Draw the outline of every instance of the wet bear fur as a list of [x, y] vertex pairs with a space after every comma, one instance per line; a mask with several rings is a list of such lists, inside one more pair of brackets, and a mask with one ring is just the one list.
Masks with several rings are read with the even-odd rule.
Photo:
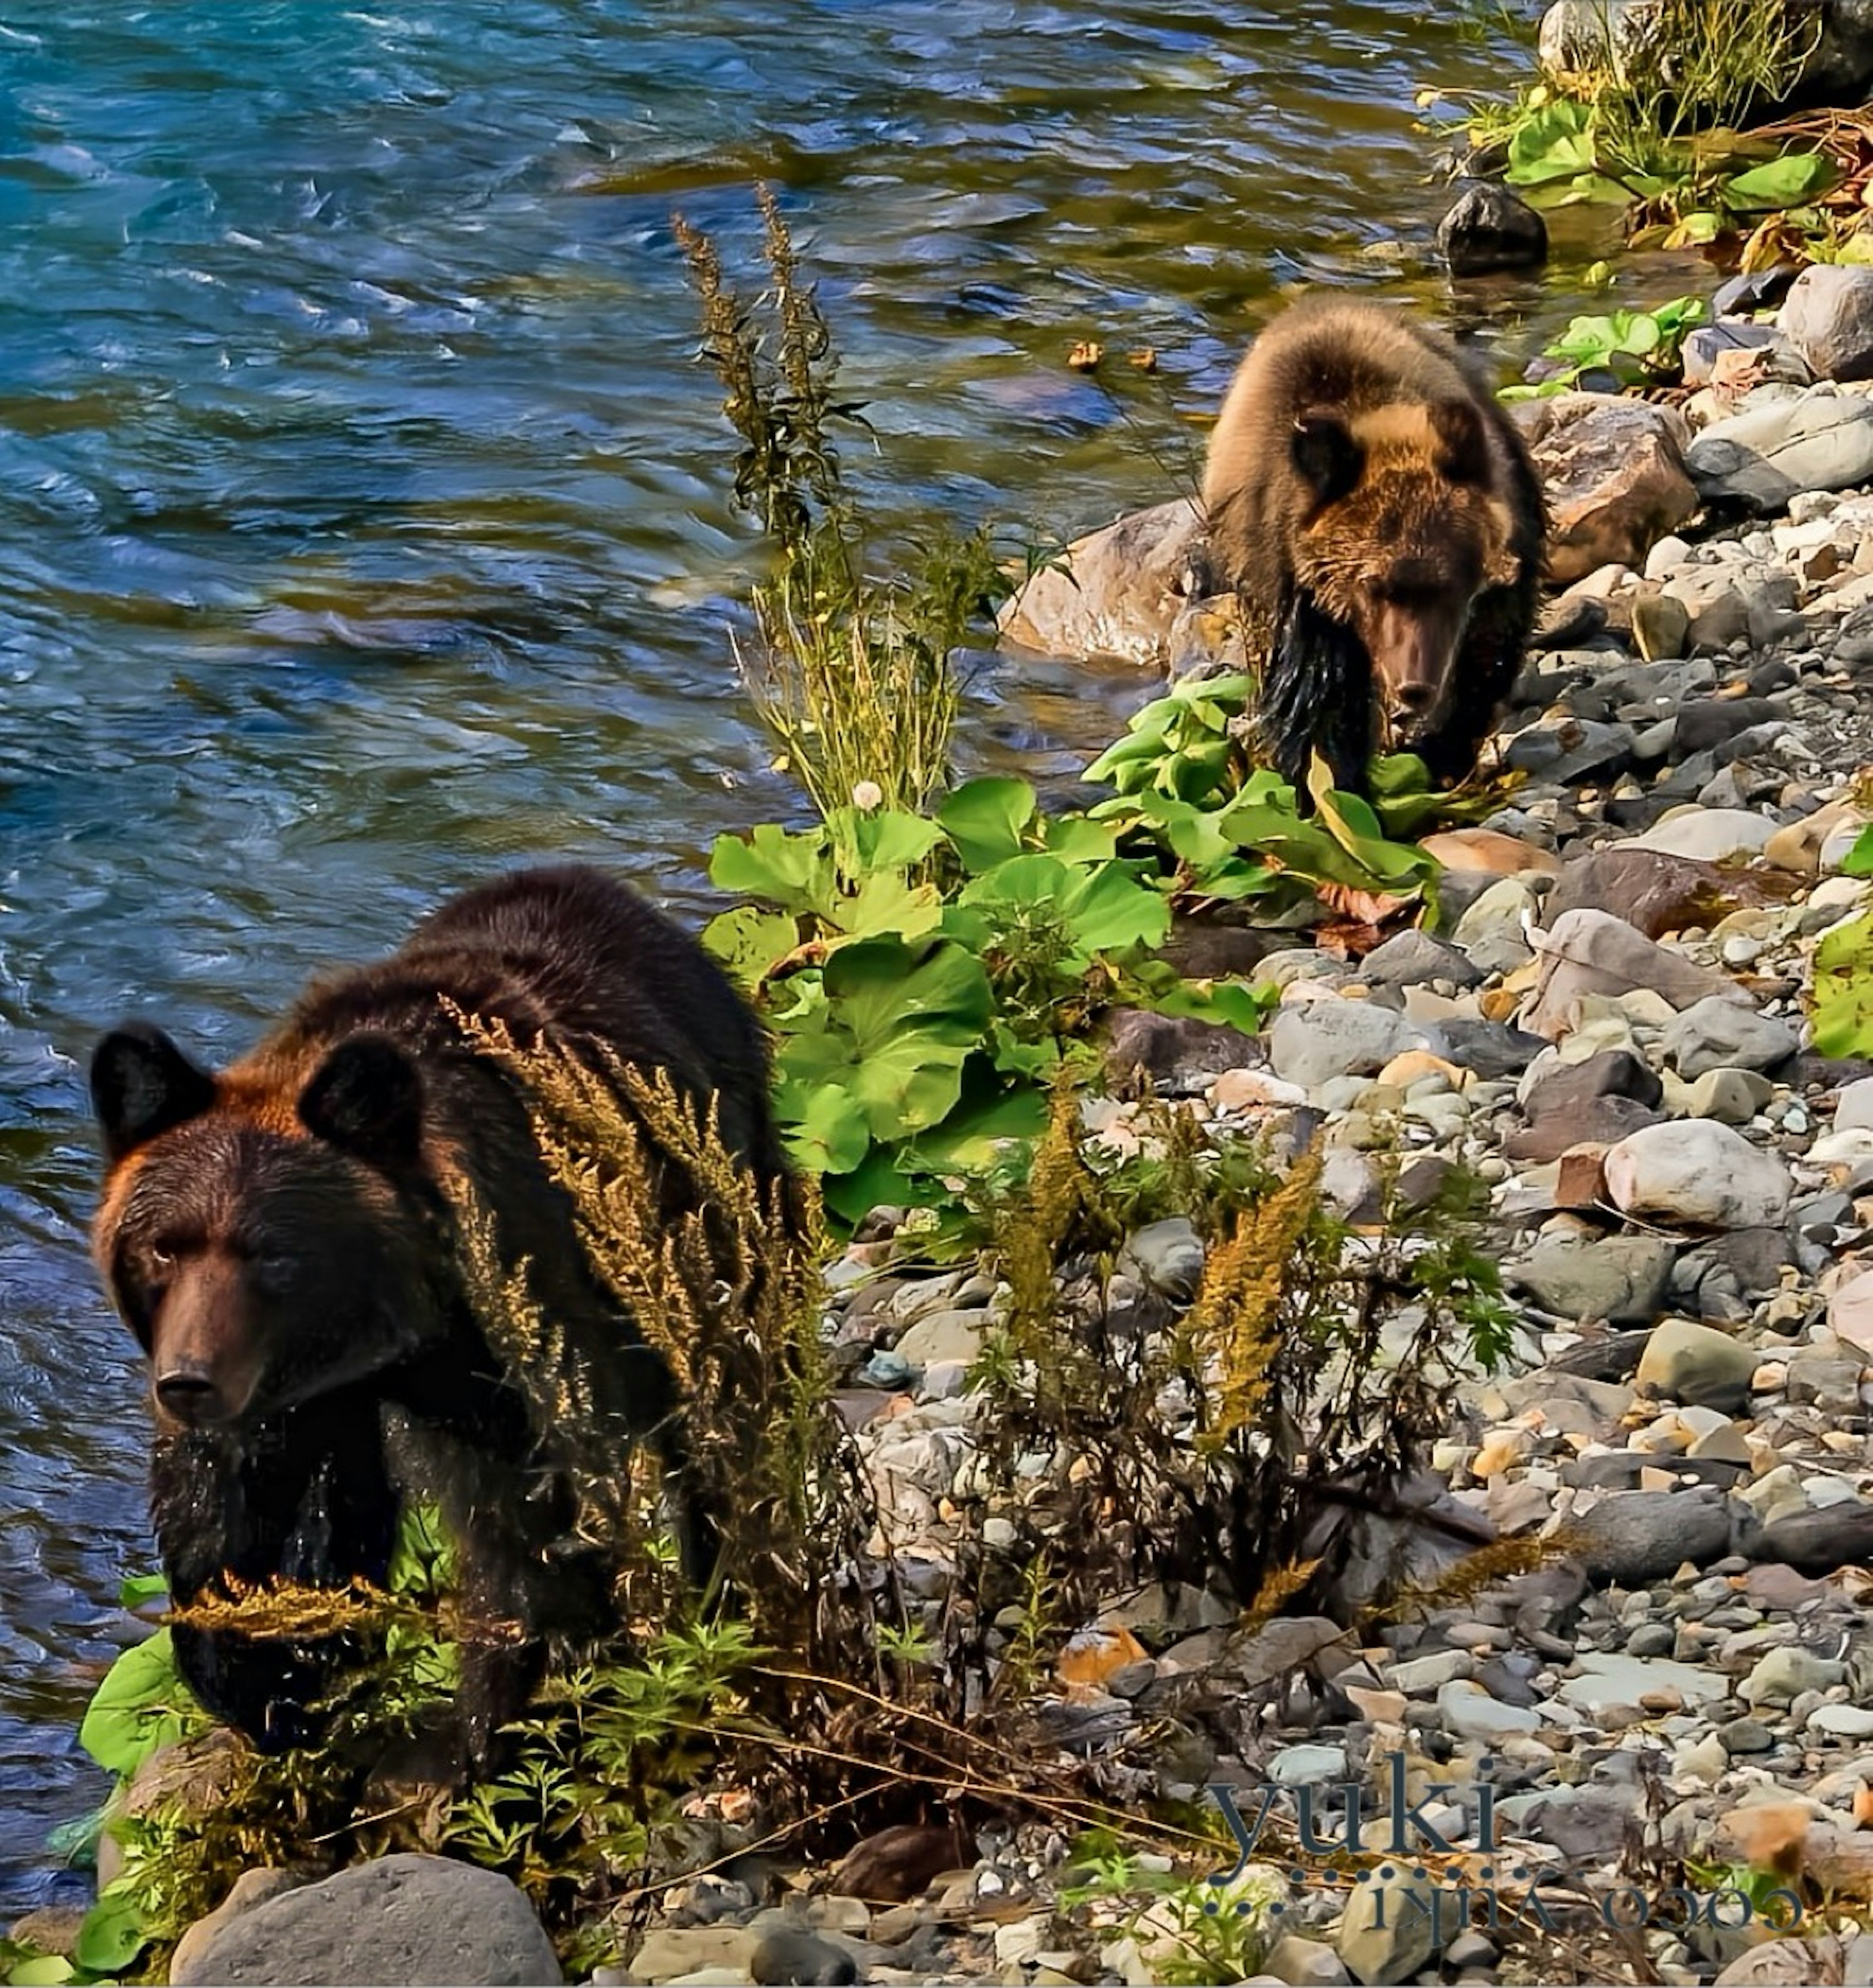
[[[186, 1604], [229, 1576], [333, 1587], [385, 1578], [405, 1500], [437, 1502], [456, 1541], [460, 1600], [468, 1619], [520, 1624], [524, 1642], [465, 1649], [458, 1743], [468, 1760], [485, 1760], [493, 1730], [521, 1710], [538, 1679], [546, 1637], [592, 1638], [614, 1627], [612, 1560], [570, 1538], [575, 1499], [548, 1413], [515, 1384], [474, 1320], [446, 1178], [458, 1170], [492, 1214], [501, 1260], [528, 1263], [532, 1293], [588, 1360], [623, 1462], [633, 1440], [653, 1439], [682, 1506], [682, 1411], [668, 1371], [590, 1270], [566, 1193], [549, 1176], [516, 1080], [469, 1047], [445, 1004], [508, 1026], [521, 1044], [549, 1041], [602, 1070], [605, 1052], [718, 1103], [724, 1144], [769, 1182], [785, 1178], [769, 1111], [766, 1046], [752, 1016], [692, 936], [600, 871], [566, 867], [518, 873], [445, 904], [390, 959], [315, 982], [281, 1028], [219, 1075], [198, 1067], [157, 1028], [127, 1025], [98, 1045], [90, 1079], [107, 1165], [93, 1247], [110, 1296], [149, 1356], [155, 1426], [152, 1513], [174, 1600]], [[316, 1736], [315, 1706], [360, 1652], [344, 1638], [270, 1642], [177, 1625], [174, 1641], [181, 1675], [204, 1706], [270, 1750]], [[693, 1205], [688, 1183], [665, 1167], [658, 1187], [666, 1215]], [[690, 1510], [691, 1564], [708, 1559], [712, 1515]]]
[[1380, 304], [1316, 298], [1296, 305], [1260, 335], [1236, 374], [1211, 441], [1204, 489], [1213, 565], [1245, 604], [1254, 651], [1265, 654], [1257, 720], [1266, 754], [1307, 805], [1310, 758], [1320, 752], [1341, 790], [1364, 792], [1375, 751], [1413, 751], [1445, 783], [1466, 777], [1519, 668], [1536, 610], [1546, 523], [1540, 485], [1524, 445], [1473, 361], [1447, 340]]

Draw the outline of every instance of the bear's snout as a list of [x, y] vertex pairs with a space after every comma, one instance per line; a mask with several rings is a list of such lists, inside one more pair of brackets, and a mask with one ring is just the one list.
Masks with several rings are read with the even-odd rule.
[[171, 1418], [188, 1426], [201, 1426], [231, 1419], [224, 1395], [214, 1378], [200, 1364], [193, 1361], [177, 1364], [156, 1376], [153, 1388], [160, 1408]]
[[211, 1249], [180, 1266], [156, 1315], [151, 1341], [152, 1392], [158, 1410], [185, 1426], [198, 1428], [236, 1422], [252, 1407], [262, 1378], [265, 1334], [248, 1290], [248, 1277], [245, 1265], [228, 1254]]

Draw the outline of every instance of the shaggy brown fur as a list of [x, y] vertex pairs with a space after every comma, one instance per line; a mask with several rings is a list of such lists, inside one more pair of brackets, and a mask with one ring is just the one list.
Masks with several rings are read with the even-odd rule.
[[[672, 1376], [591, 1270], [571, 1200], [544, 1160], [520, 1081], [477, 1049], [456, 1012], [561, 1049], [610, 1082], [615, 1063], [666, 1076], [685, 1098], [715, 1100], [724, 1143], [766, 1183], [786, 1178], [769, 1104], [766, 1046], [756, 1020], [692, 936], [602, 872], [570, 867], [517, 872], [441, 907], [391, 958], [316, 982], [289, 1019], [245, 1058], [218, 1075], [195, 1064], [159, 1029], [134, 1023], [107, 1035], [94, 1054], [91, 1081], [107, 1166], [93, 1243], [110, 1293], [149, 1356], [156, 1422], [151, 1504], [173, 1599], [185, 1606], [233, 1577], [332, 1587], [385, 1580], [403, 1506], [434, 1500], [454, 1533], [466, 1619], [519, 1626], [524, 1641], [465, 1648], [459, 1711], [469, 1756], [485, 1760], [495, 1730], [525, 1704], [547, 1635], [590, 1638], [615, 1625], [611, 1558], [575, 1535], [576, 1495], [549, 1404], [533, 1398], [488, 1341], [475, 1312], [449, 1180], [465, 1178], [491, 1215], [504, 1270], [526, 1262], [532, 1296], [584, 1357], [620, 1463], [637, 1438], [652, 1439], [681, 1488], [682, 1408]], [[177, 1624], [174, 1646], [184, 1679], [205, 1706], [272, 1749], [315, 1736], [318, 1703], [357, 1652], [342, 1638], [272, 1642]], [[691, 1565], [702, 1574], [720, 1514], [686, 1513]], [[658, 1187], [667, 1214], [694, 1204], [694, 1184], [661, 1166]]]
[[1375, 749], [1413, 750], [1446, 781], [1467, 775], [1516, 670], [1534, 614], [1545, 519], [1540, 487], [1526, 449], [1482, 377], [1452, 343], [1383, 306], [1313, 299], [1295, 306], [1260, 335], [1236, 375], [1212, 439], [1203, 494], [1216, 564], [1249, 609], [1253, 642], [1266, 646], [1259, 718], [1270, 759], [1303, 796], [1312, 754], [1321, 753], [1340, 789], [1361, 791]]

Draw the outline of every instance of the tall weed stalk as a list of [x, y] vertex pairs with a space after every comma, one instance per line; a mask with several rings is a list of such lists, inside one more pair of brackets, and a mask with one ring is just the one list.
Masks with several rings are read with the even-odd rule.
[[952, 738], [961, 696], [951, 658], [973, 619], [1006, 588], [986, 534], [938, 534], [923, 547], [909, 573], [881, 580], [868, 570], [867, 519], [846, 478], [832, 428], [838, 422], [866, 430], [860, 404], [839, 397], [833, 338], [772, 189], [758, 189], [769, 286], [752, 306], [725, 279], [715, 244], [679, 217], [673, 225], [702, 306], [704, 357], [725, 387], [724, 412], [743, 442], [734, 468], [736, 504], [759, 519], [775, 551], [772, 570], [752, 590], [758, 638], [738, 656], [752, 701], [779, 749], [777, 763], [797, 780], [824, 819], [850, 807], [918, 811], [949, 781]]

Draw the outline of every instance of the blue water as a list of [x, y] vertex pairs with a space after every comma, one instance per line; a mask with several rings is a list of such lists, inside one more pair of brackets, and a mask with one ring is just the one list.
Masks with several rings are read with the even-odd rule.
[[[73, 1737], [92, 1679], [123, 1638], [117, 1577], [152, 1563], [142, 1510], [143, 1406], [131, 1344], [96, 1296], [82, 1236], [95, 1178], [80, 1064], [99, 1026], [147, 1013], [218, 1057], [248, 1040], [316, 964], [385, 947], [440, 894], [512, 860], [549, 853], [604, 857], [692, 909], [715, 833], [797, 805], [771, 771], [738, 686], [728, 637], [753, 554], [727, 499], [731, 455], [668, 221], [678, 206], [745, 267], [756, 237], [751, 181], [771, 178], [808, 249], [880, 442], [850, 459], [888, 516], [996, 516], [1063, 535], [1188, 487], [1230, 364], [1279, 286], [1305, 276], [1445, 302], [1434, 279], [1399, 275], [1386, 242], [1421, 252], [1441, 202], [1411, 120], [1414, 86], [1500, 79], [1503, 49], [1449, 25], [1449, 9], [1346, 0], [1105, 6], [819, 0], [447, 0], [390, 5], [32, 0], [0, 15], [0, 1905], [45, 1895], [44, 1830], [103, 1792]], [[1125, 672], [986, 665], [975, 679], [965, 745], [969, 760], [1067, 777], [1141, 693]], [[1162, 370], [1114, 397], [1063, 365], [1070, 344], [1156, 347]], [[1540, 293], [1510, 285], [1473, 306], [1516, 346]]]

